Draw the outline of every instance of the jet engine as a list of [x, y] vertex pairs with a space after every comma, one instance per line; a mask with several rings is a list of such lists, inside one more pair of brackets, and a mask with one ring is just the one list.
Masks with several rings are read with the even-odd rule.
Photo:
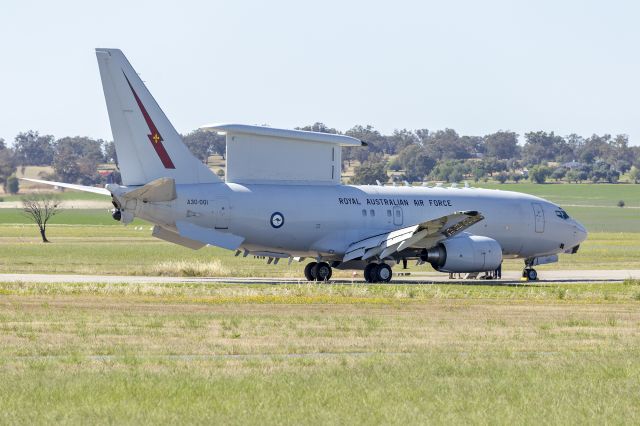
[[436, 246], [429, 249], [425, 249], [421, 254], [421, 260], [428, 262], [437, 270], [443, 272], [461, 273], [472, 272], [481, 272], [494, 270], [498, 268], [502, 261], [502, 252], [501, 247], [497, 241], [488, 237], [464, 234], [443, 241]]

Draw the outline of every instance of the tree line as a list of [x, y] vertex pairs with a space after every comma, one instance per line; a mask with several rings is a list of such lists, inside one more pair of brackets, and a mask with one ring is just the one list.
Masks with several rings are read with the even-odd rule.
[[[475, 181], [491, 179], [501, 182], [528, 179], [537, 183], [543, 183], [549, 180], [575, 182], [617, 182], [621, 175], [628, 172], [635, 183], [640, 182], [640, 146], [630, 146], [628, 136], [623, 134], [613, 136], [608, 134], [585, 137], [573, 133], [564, 137], [551, 132], [539, 131], [524, 133], [524, 144], [519, 144], [519, 136], [516, 132], [502, 130], [482, 136], [471, 136], [459, 135], [454, 129], [434, 130], [425, 129], [411, 130], [396, 130], [390, 135], [384, 135], [370, 126], [355, 126], [344, 133], [367, 142], [369, 149], [347, 148], [342, 155], [347, 168], [354, 159], [361, 163], [356, 169], [351, 183], [366, 184], [388, 181], [388, 171], [393, 172], [394, 179], [412, 182], [436, 181], [455, 182], [470, 179]], [[329, 128], [320, 122], [300, 129], [332, 133], [340, 133], [335, 129]]]
[[[43, 173], [39, 177], [44, 179], [89, 185], [104, 184], [110, 181], [120, 183], [120, 174], [116, 171], [107, 175], [99, 173], [99, 164], [112, 164], [117, 166], [118, 161], [114, 142], [84, 136], [66, 137], [58, 139], [51, 135], [42, 135], [37, 131], [31, 130], [17, 134], [11, 147], [0, 137], [0, 183], [3, 187], [4, 191], [14, 193], [18, 191], [18, 181], [15, 176], [17, 170], [30, 166], [49, 166], [53, 168], [53, 173]], [[183, 140], [196, 157], [206, 162], [209, 156], [216, 154], [224, 155], [225, 149], [225, 138], [216, 134], [197, 130], [183, 136]]]
[[[640, 179], [640, 146], [630, 146], [628, 136], [621, 134], [613, 136], [608, 134], [585, 137], [575, 134], [561, 136], [551, 132], [539, 131], [524, 133], [523, 143], [519, 145], [519, 135], [511, 131], [501, 131], [482, 136], [459, 135], [454, 129], [434, 130], [425, 129], [409, 130], [395, 130], [391, 135], [384, 135], [371, 126], [357, 125], [343, 133], [367, 142], [369, 148], [343, 148], [343, 171], [357, 162], [351, 182], [358, 184], [373, 184], [377, 181], [388, 182], [390, 171], [394, 179], [412, 182], [435, 181], [458, 182], [466, 179], [479, 180], [493, 179], [502, 182], [526, 179], [539, 183], [551, 180], [574, 182], [616, 182], [626, 172], [637, 183]], [[14, 185], [16, 169], [28, 166], [52, 166], [53, 173], [42, 178], [87, 185], [104, 184], [106, 178], [97, 171], [101, 163], [118, 163], [113, 142], [81, 136], [59, 138], [31, 130], [17, 135], [11, 147], [0, 138], [0, 182], [7, 192]], [[183, 140], [195, 156], [205, 162], [212, 154], [225, 155], [225, 138], [212, 132], [196, 130], [183, 136]], [[342, 133], [320, 122], [297, 129], [338, 134]], [[119, 177], [116, 172], [113, 177], [117, 183]]]

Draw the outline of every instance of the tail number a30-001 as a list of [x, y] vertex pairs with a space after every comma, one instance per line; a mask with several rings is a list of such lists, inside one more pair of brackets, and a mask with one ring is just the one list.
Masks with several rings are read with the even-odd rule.
[[204, 199], [188, 199], [187, 201], [187, 205], [208, 205], [208, 200]]

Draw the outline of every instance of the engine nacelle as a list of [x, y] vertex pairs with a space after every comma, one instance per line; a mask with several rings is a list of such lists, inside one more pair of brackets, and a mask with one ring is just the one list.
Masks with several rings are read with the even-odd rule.
[[455, 273], [478, 272], [491, 271], [497, 269], [500, 265], [502, 261], [502, 252], [501, 247], [497, 241], [488, 237], [472, 235], [462, 235], [445, 240], [434, 247], [424, 251], [421, 256], [422, 260], [430, 263], [438, 271]]

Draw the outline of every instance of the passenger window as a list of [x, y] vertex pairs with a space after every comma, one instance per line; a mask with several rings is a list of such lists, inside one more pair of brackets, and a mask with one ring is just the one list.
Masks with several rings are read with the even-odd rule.
[[391, 210], [387, 210], [387, 216], [390, 217], [392, 216], [392, 214]]
[[362, 216], [367, 216], [367, 212], [366, 209], [363, 209], [362, 212]]
[[370, 214], [372, 217], [375, 216], [375, 212], [372, 208], [370, 211]]

